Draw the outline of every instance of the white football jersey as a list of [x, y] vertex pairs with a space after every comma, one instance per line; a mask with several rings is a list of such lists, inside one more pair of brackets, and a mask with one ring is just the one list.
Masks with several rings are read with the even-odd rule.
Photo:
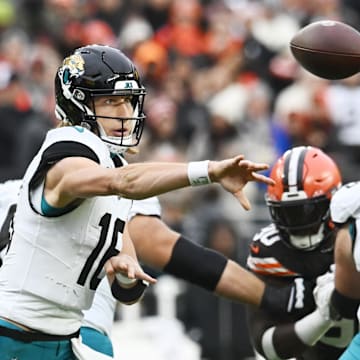
[[[97, 289], [90, 309], [84, 311], [83, 325], [96, 329], [110, 336], [113, 324], [114, 312], [115, 312], [117, 300], [113, 297], [106, 276], [100, 283]], [[0, 228], [6, 217], [8, 209], [12, 204], [17, 203], [18, 195], [22, 181], [23, 180], [10, 180], [0, 185]], [[147, 199], [133, 201], [133, 205], [129, 214], [129, 220], [137, 215], [161, 216], [161, 207], [157, 197], [152, 197]]]
[[342, 186], [333, 196], [331, 200], [330, 207], [330, 211], [332, 220], [337, 223], [345, 223], [352, 217], [355, 221], [355, 225], [358, 230], [356, 233], [356, 237], [353, 249], [353, 256], [357, 270], [360, 271], [360, 231], [359, 233], [360, 225], [360, 182], [352, 182]]
[[[114, 315], [116, 307], [116, 301], [112, 295], [110, 287], [107, 278], [104, 278], [97, 289], [91, 308], [85, 311], [84, 312], [83, 326], [86, 326], [94, 328], [110, 336], [113, 323]], [[157, 197], [153, 197], [141, 200], [134, 200], [129, 215], [129, 220], [137, 215], [160, 216], [161, 214], [161, 209], [159, 201]]]
[[360, 182], [352, 182], [342, 186], [338, 191], [336, 191], [331, 200], [330, 207], [330, 211], [332, 220], [337, 223], [344, 223], [351, 217], [356, 219], [360, 217]]
[[[69, 156], [67, 149], [79, 148], [90, 153], [104, 167], [114, 167], [109, 151], [104, 143], [95, 135], [86, 129], [78, 127], [65, 127], [49, 131], [42, 147], [29, 166], [25, 174], [19, 196], [17, 209], [14, 219], [14, 231], [11, 245], [0, 271], [0, 316], [7, 317], [28, 327], [50, 334], [67, 334], [77, 331], [80, 327], [83, 316], [81, 311], [90, 307], [97, 287], [105, 274], [103, 266], [110, 254], [122, 248], [122, 232], [132, 201], [114, 196], [100, 196], [86, 199], [73, 209], [61, 215], [55, 216], [45, 216], [37, 211], [41, 206], [41, 198], [32, 198], [32, 192], [29, 192], [29, 185], [44, 159], [44, 154], [49, 155], [48, 148], [56, 149], [46, 161], [51, 167], [51, 158], [55, 163], [60, 148]], [[44, 186], [41, 177], [39, 186]]]
[[113, 324], [117, 301], [112, 295], [109, 283], [107, 277], [104, 277], [101, 281], [96, 291], [91, 307], [83, 312], [84, 316], [82, 326], [93, 328], [109, 336], [110, 336]]

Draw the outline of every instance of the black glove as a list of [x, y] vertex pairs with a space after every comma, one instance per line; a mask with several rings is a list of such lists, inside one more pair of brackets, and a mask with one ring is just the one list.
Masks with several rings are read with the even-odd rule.
[[266, 284], [263, 296], [261, 301], [260, 308], [268, 312], [279, 315], [294, 315], [299, 318], [315, 310], [316, 306], [313, 294], [313, 290], [316, 285], [314, 281], [309, 281], [300, 277], [295, 279], [292, 283], [284, 287], [276, 287]]

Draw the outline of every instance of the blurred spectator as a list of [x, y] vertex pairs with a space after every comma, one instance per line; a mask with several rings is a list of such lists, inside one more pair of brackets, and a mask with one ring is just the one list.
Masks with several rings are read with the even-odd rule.
[[144, 137], [139, 147], [142, 160], [163, 161], [185, 161], [185, 144], [180, 137], [178, 137], [177, 130], [178, 126], [177, 119], [177, 104], [165, 94], [155, 98], [147, 103], [147, 127], [145, 130]]
[[243, 44], [243, 39], [242, 34], [237, 31], [237, 24], [232, 12], [228, 8], [223, 5], [217, 4], [219, 5], [213, 8], [208, 13], [207, 19], [208, 25], [207, 31], [205, 36], [206, 46], [206, 52], [210, 58], [216, 61], [220, 61], [227, 57], [235, 55], [240, 52], [241, 52]]
[[198, 154], [197, 157], [201, 158], [221, 156], [223, 148], [237, 137], [237, 129], [239, 125], [243, 120], [248, 94], [247, 88], [239, 83], [234, 83], [227, 85], [223, 90], [218, 92], [208, 101], [207, 106], [210, 114], [208, 130], [200, 134], [201, 138], [201, 149], [200, 146], [200, 142], [197, 147], [198, 151], [203, 151], [203, 154]]
[[27, 67], [23, 74], [23, 79], [31, 98], [32, 106], [35, 110], [46, 115], [49, 119], [49, 123], [55, 124], [55, 119], [54, 110], [55, 106], [54, 93], [54, 74], [60, 62], [60, 57], [58, 53], [51, 44], [44, 42], [34, 43], [29, 50]]
[[161, 89], [162, 83], [167, 73], [169, 64], [168, 61], [168, 54], [166, 50], [163, 46], [152, 40], [148, 40], [138, 44], [133, 54], [133, 58], [134, 62], [137, 66], [140, 73], [142, 77], [143, 81], [147, 88], [154, 88], [155, 91]]
[[44, 23], [42, 37], [50, 38], [57, 48], [62, 58], [62, 55], [66, 55], [72, 52], [74, 48], [81, 46], [82, 28], [82, 23], [86, 21], [92, 10], [91, 2], [79, 0], [44, 0], [44, 4], [43, 23]]
[[[236, 138], [223, 145], [222, 156], [239, 153], [244, 154], [246, 157], [255, 161], [265, 162], [271, 165], [276, 159], [279, 154], [278, 149], [282, 149], [278, 143], [279, 139], [274, 137], [271, 107], [272, 101], [272, 91], [266, 84], [258, 79], [253, 79], [252, 82], [246, 85], [247, 91], [247, 95], [243, 113], [243, 118], [241, 122], [236, 125]], [[252, 190], [253, 196], [250, 196], [252, 202], [258, 200], [263, 201], [263, 195], [265, 188], [259, 184], [254, 183], [250, 188], [255, 188]], [[249, 194], [250, 189], [247, 189]]]
[[204, 55], [206, 50], [205, 45], [205, 32], [202, 26], [202, 10], [201, 3], [197, 0], [189, 0], [185, 1], [181, 0], [173, 0], [170, 6], [170, 13], [168, 23], [155, 32], [154, 39], [168, 49], [170, 55], [177, 55], [177, 54], [196, 58], [200, 58]]
[[287, 48], [288, 42], [299, 27], [298, 22], [295, 17], [291, 17], [286, 11], [281, 11], [281, 1], [274, 1], [254, 2], [245, 0], [240, 2], [242, 5], [229, 1], [236, 14], [236, 16], [243, 25], [244, 38], [243, 45], [244, 71], [252, 72], [265, 81], [271, 86], [275, 94], [285, 86], [290, 84], [287, 82], [283, 83], [284, 79], [280, 78], [270, 70], [270, 62]]
[[274, 53], [281, 51], [288, 46], [289, 42], [293, 36], [299, 29], [299, 24], [297, 20], [281, 10], [281, 2], [275, 1], [265, 1], [263, 9], [260, 16], [253, 20], [251, 27], [251, 31], [255, 39], [265, 46], [270, 51]]
[[151, 25], [153, 30], [156, 31], [167, 23], [169, 14], [169, 10], [172, 0], [149, 0], [145, 2], [143, 10], [144, 17], [146, 17]]
[[134, 52], [141, 43], [151, 39], [153, 34], [153, 30], [150, 24], [146, 19], [139, 16], [134, 16], [127, 19], [118, 35], [118, 40], [119, 48], [127, 54], [133, 58], [134, 58]]
[[162, 98], [164, 94], [173, 103], [176, 108], [175, 118], [176, 124], [175, 123], [176, 132], [174, 140], [175, 146], [187, 157], [191, 153], [190, 157], [193, 159], [200, 159], [199, 156], [203, 156], [203, 151], [197, 151], [197, 145], [202, 149], [202, 135], [208, 131], [209, 115], [207, 108], [202, 101], [198, 99], [198, 95], [194, 89], [194, 85], [197, 79], [201, 77], [201, 72], [196, 69], [192, 61], [185, 57], [177, 57], [170, 67], [171, 71], [165, 73], [161, 83], [161, 87], [156, 89], [158, 92], [152, 90], [152, 94], [148, 98], [148, 103], [156, 103], [158, 97]]
[[115, 46], [117, 41], [116, 36], [114, 32], [107, 22], [100, 20], [89, 20], [82, 25], [81, 32], [81, 45], [94, 44], [100, 44], [104, 45]]
[[30, 40], [27, 34], [21, 29], [15, 27], [6, 29], [5, 31], [1, 33], [0, 44], [0, 59], [9, 63], [12, 69], [20, 75], [27, 70], [27, 60], [30, 46], [31, 46]]
[[322, 95], [327, 85], [326, 81], [315, 76], [302, 69], [299, 69], [299, 75], [293, 83], [280, 92], [275, 101], [275, 114], [274, 121], [286, 131], [291, 140], [292, 146], [305, 145], [312, 145], [317, 147], [324, 148], [328, 145], [331, 124], [324, 108]]
[[360, 167], [360, 106], [359, 102], [360, 92], [360, 75], [358, 74], [340, 81], [336, 81], [331, 83], [326, 90], [324, 98], [330, 119], [334, 127], [329, 146], [329, 151], [336, 160], [340, 167], [345, 182], [353, 181], [357, 180], [357, 175], [354, 171], [354, 167]]
[[96, 19], [101, 21], [107, 24], [111, 29], [113, 33], [118, 34], [127, 18], [133, 13], [135, 13], [139, 10], [138, 1], [114, 0], [93, 0], [93, 7], [95, 10], [93, 15]]
[[346, 23], [359, 29], [359, 14], [346, 4], [346, 2], [341, 0], [315, 0], [310, 2], [311, 5], [309, 9], [309, 17], [308, 22], [323, 20], [328, 20], [341, 21]]
[[268, 68], [269, 72], [269, 79], [268, 83], [273, 89], [275, 94], [277, 94], [282, 90], [293, 83], [296, 79], [299, 67], [299, 64], [295, 60], [293, 56], [290, 51], [290, 48], [285, 48], [270, 59]]
[[19, 78], [19, 74], [6, 62], [0, 62], [0, 69], [1, 76], [0, 81], [0, 181], [4, 181], [10, 179], [17, 178], [23, 175], [25, 167], [20, 165], [17, 160], [18, 145], [23, 135], [22, 130], [28, 120], [31, 113], [31, 106], [30, 97]]

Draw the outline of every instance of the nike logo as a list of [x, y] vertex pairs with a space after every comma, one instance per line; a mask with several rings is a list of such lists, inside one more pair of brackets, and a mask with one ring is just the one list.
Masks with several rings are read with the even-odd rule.
[[252, 245], [251, 243], [250, 248], [252, 253], [257, 254], [259, 253], [260, 249], [261, 248], [257, 245]]
[[320, 253], [328, 253], [333, 251], [334, 249], [334, 248], [332, 245], [331, 247], [325, 248], [320, 250]]

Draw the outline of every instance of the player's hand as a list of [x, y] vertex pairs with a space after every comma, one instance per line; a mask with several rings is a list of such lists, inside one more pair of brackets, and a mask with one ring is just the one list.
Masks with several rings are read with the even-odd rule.
[[293, 315], [297, 318], [300, 318], [310, 313], [315, 310], [316, 306], [313, 295], [313, 290], [315, 286], [315, 282], [311, 280], [307, 280], [303, 278], [299, 277], [294, 279], [294, 281], [288, 285], [283, 287], [278, 287], [266, 285], [264, 294], [260, 306], [264, 310], [277, 315]]
[[156, 283], [156, 279], [144, 272], [140, 265], [135, 259], [128, 255], [121, 253], [117, 255], [110, 258], [105, 264], [105, 270], [109, 278], [113, 281], [113, 280], [117, 273], [120, 273], [127, 278], [132, 279], [144, 280], [151, 284]]
[[243, 155], [239, 155], [233, 158], [220, 161], [210, 161], [209, 166], [209, 175], [212, 181], [220, 183], [224, 189], [233, 194], [239, 201], [242, 206], [246, 210], [250, 210], [251, 206], [249, 200], [243, 192], [243, 189], [249, 181], [253, 181], [262, 182], [269, 185], [274, 185], [275, 183], [273, 180], [266, 176], [258, 173], [258, 171], [268, 170], [269, 165], [264, 163], [257, 163], [247, 160], [245, 160]]
[[318, 277], [316, 281], [316, 286], [313, 292], [314, 296], [315, 302], [320, 313], [325, 320], [331, 320], [330, 307], [331, 296], [335, 287], [334, 279], [335, 277], [333, 271], [329, 271], [324, 274]]

